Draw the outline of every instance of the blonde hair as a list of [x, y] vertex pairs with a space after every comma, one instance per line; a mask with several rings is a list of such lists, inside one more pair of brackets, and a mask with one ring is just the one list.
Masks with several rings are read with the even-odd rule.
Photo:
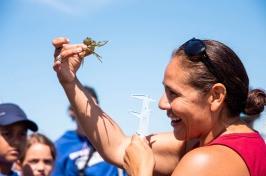
[[20, 161], [22, 164], [25, 158], [26, 153], [30, 147], [34, 144], [38, 143], [43, 144], [49, 146], [53, 160], [55, 160], [56, 155], [56, 151], [55, 147], [53, 143], [49, 138], [44, 135], [40, 133], [33, 133], [28, 137], [25, 149], [22, 153], [20, 160]]

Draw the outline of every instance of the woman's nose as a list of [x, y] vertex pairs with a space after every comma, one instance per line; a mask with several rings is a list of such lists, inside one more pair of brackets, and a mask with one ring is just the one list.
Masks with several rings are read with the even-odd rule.
[[167, 110], [171, 108], [171, 106], [165, 93], [161, 96], [159, 103], [159, 108], [163, 110]]

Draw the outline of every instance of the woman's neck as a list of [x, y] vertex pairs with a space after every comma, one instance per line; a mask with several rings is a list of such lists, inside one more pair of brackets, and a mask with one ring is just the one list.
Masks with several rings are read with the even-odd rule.
[[236, 117], [232, 117], [225, 119], [221, 119], [214, 124], [214, 126], [211, 131], [208, 132], [200, 141], [200, 146], [206, 145], [218, 137], [225, 134], [236, 133], [246, 132], [250, 132], [252, 131], [245, 123], [241, 121], [239, 116], [234, 116]]

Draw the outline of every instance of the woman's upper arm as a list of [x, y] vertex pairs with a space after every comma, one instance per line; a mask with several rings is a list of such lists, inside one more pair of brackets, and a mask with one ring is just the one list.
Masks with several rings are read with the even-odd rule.
[[184, 146], [184, 141], [180, 141], [175, 138], [173, 132], [168, 132], [170, 133], [163, 133], [147, 136], [147, 140], [148, 140], [153, 151], [154, 156], [156, 165], [155, 163], [154, 173], [157, 175], [168, 175], [172, 173], [178, 163], [184, 152], [185, 147]]

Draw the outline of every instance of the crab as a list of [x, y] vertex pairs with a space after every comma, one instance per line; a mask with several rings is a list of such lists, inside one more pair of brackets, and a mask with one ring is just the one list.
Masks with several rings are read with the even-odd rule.
[[97, 42], [92, 39], [93, 38], [87, 37], [83, 40], [83, 44], [87, 45], [87, 49], [86, 47], [85, 52], [87, 56], [91, 54], [95, 55], [100, 62], [102, 62], [101, 57], [100, 55], [95, 52], [95, 48], [98, 47], [104, 46], [108, 41], [101, 41]]

